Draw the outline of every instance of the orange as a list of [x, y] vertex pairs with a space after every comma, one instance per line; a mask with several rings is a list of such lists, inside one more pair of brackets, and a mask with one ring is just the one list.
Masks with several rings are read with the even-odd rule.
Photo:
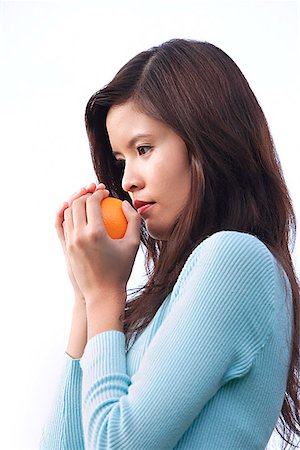
[[106, 197], [108, 198], [103, 199], [101, 203], [102, 216], [103, 222], [109, 236], [113, 239], [121, 239], [125, 234], [127, 227], [127, 220], [123, 212], [122, 207], [122, 201], [116, 198], [110, 197]]

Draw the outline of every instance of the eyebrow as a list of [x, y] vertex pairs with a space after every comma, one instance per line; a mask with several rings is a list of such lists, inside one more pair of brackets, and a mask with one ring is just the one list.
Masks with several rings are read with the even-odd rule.
[[[136, 135], [132, 138], [130, 140], [128, 143], [127, 148], [129, 148], [133, 147], [138, 140], [144, 138], [153, 138], [153, 135], [149, 133], [141, 133]], [[121, 153], [116, 151], [112, 151], [113, 155], [121, 154]]]

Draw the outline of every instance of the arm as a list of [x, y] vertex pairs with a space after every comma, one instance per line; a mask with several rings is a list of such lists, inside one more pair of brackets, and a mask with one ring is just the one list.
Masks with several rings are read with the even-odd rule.
[[80, 296], [76, 296], [74, 302], [72, 318], [70, 335], [66, 353], [65, 364], [64, 368], [49, 420], [44, 428], [42, 437], [40, 443], [40, 450], [84, 450], [84, 446], [82, 422], [82, 402], [81, 398], [82, 384], [82, 371], [80, 366], [79, 359], [82, 355], [86, 344], [87, 336], [87, 330], [86, 309], [84, 300]]
[[[86, 188], [83, 188], [71, 196], [67, 203], [66, 201], [57, 212], [55, 226], [65, 255], [68, 272], [71, 283], [73, 287], [75, 299], [73, 309], [70, 333], [66, 351], [65, 365], [49, 419], [45, 425], [40, 443], [40, 450], [77, 450], [84, 449], [81, 409], [82, 370], [80, 369], [79, 359], [82, 355], [87, 341], [87, 329], [86, 306], [84, 297], [79, 288], [71, 268], [66, 249], [63, 227], [65, 209], [76, 199], [85, 194], [94, 192], [97, 187], [93, 183]], [[99, 188], [104, 188], [105, 186], [101, 184]]]
[[75, 359], [81, 358], [85, 348], [87, 340], [87, 327], [86, 306], [84, 300], [80, 297], [77, 296], [74, 303], [72, 316], [71, 327], [66, 353], [71, 357]]
[[79, 358], [82, 356], [87, 340], [87, 328], [86, 305], [84, 296], [81, 291], [75, 278], [71, 267], [68, 255], [66, 251], [66, 245], [64, 233], [64, 212], [74, 201], [84, 195], [90, 195], [97, 189], [103, 190], [106, 186], [102, 183], [96, 188], [96, 184], [92, 183], [85, 188], [82, 188], [69, 198], [68, 202], [64, 202], [62, 206], [57, 212], [55, 224], [58, 236], [64, 252], [69, 276], [75, 295], [75, 300], [73, 308], [71, 327], [66, 353], [73, 358]]
[[82, 369], [81, 371], [79, 360], [73, 359], [66, 354], [64, 367], [50, 416], [44, 428], [40, 443], [39, 450], [85, 450], [83, 437], [82, 420], [82, 402], [81, 398], [82, 384]]
[[240, 233], [236, 239], [236, 233], [217, 233], [205, 241], [194, 251], [179, 278], [173, 307], [154, 337], [143, 357], [138, 372], [131, 378], [127, 375], [125, 344], [125, 335], [120, 331], [108, 330], [94, 336], [88, 343], [80, 363], [83, 371], [83, 396], [82, 413], [86, 449], [134, 449], [173, 448], [207, 403], [225, 383], [235, 378], [240, 378], [248, 372], [257, 353], [269, 337], [273, 315], [274, 265], [273, 257], [264, 245], [254, 237]]

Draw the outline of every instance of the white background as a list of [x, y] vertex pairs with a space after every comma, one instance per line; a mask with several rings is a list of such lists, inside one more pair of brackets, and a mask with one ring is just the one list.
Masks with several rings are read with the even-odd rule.
[[[298, 218], [300, 213], [300, 200], [298, 166], [299, 142], [299, 33], [299, 3], [295, 1], [186, 1], [167, 0], [131, 1], [104, 0], [98, 1], [16, 2], [12, 1], [0, 2], [0, 97], [0, 133], [1, 231], [0, 235], [1, 269], [0, 337], [1, 347], [1, 438], [0, 447], [6, 450], [37, 450], [39, 436], [52, 400], [62, 366], [68, 334], [72, 304], [72, 294], [67, 277], [63, 258], [53, 225], [56, 210], [62, 201], [79, 188], [95, 180], [84, 125], [84, 110], [89, 97], [110, 80], [121, 66], [140, 51], [175, 37], [191, 38], [208, 41], [220, 47], [232, 57], [246, 76], [267, 117]], [[131, 284], [140, 280], [143, 265], [140, 257]], [[293, 258], [299, 267], [299, 243]]]

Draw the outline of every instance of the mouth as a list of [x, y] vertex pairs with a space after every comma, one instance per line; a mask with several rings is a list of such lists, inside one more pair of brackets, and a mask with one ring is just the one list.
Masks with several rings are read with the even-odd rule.
[[146, 201], [138, 200], [134, 200], [133, 204], [135, 208], [135, 209], [139, 209], [139, 208], [148, 204], [152, 204], [155, 202]]
[[138, 213], [141, 215], [151, 207], [155, 202], [151, 202], [139, 200], [135, 200], [134, 202], [134, 206]]
[[145, 216], [146, 212], [148, 212], [151, 207], [156, 203], [154, 202], [150, 203], [147, 203], [142, 206], [140, 206], [137, 210], [137, 211], [142, 217]]

